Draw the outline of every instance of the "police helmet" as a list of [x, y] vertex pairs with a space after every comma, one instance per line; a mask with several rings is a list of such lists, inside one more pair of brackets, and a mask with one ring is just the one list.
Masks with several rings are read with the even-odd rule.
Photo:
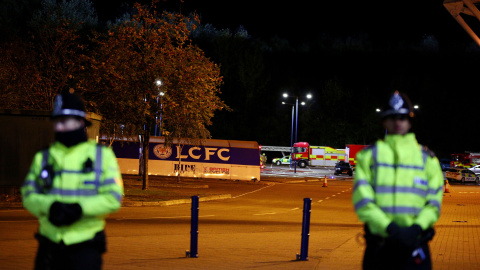
[[82, 99], [77, 95], [73, 93], [72, 89], [69, 91], [65, 91], [55, 97], [53, 107], [52, 116], [52, 120], [61, 117], [65, 117], [70, 116], [80, 118], [84, 120], [86, 125], [89, 126], [91, 125], [91, 122], [86, 119], [86, 111], [84, 103]]
[[398, 92], [400, 91], [395, 91], [390, 97], [387, 104], [386, 105], [383, 109], [381, 115], [382, 119], [386, 118], [387, 117], [396, 115], [403, 116], [401, 115], [408, 116], [411, 118], [414, 116], [413, 108], [409, 99], [405, 94]]

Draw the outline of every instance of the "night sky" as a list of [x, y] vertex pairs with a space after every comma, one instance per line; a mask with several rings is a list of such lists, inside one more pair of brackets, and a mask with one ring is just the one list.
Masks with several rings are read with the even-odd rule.
[[[442, 42], [455, 42], [455, 40], [469, 38], [443, 6], [443, 0], [401, 1], [355, 1], [351, 0], [314, 2], [310, 1], [260, 1], [246, 0], [240, 1], [232, 0], [228, 1], [220, 0], [201, 1], [195, 0], [184, 0], [182, 4], [179, 0], [160, 1], [160, 5], [171, 11], [181, 12], [185, 14], [195, 11], [202, 16], [202, 23], [209, 23], [218, 29], [228, 28], [232, 31], [242, 25], [253, 38], [268, 38], [274, 36], [300, 42], [311, 40], [317, 33], [328, 33], [334, 35], [350, 35], [366, 33], [375, 38], [394, 40], [417, 39], [423, 35], [433, 34]], [[106, 1], [99, 0], [93, 1], [101, 17], [112, 18], [113, 14], [119, 11], [119, 7], [123, 1]], [[129, 4], [137, 1], [128, 0]], [[143, 4], [151, 1], [142, 0]]]

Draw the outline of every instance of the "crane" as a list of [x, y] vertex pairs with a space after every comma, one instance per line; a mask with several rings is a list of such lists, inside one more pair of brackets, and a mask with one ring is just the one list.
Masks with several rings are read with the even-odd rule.
[[443, 3], [444, 6], [454, 18], [463, 28], [470, 36], [479, 47], [480, 45], [480, 39], [477, 34], [473, 31], [471, 26], [467, 22], [461, 15], [467, 15], [475, 18], [480, 22], [480, 12], [476, 5], [480, 5], [480, 0], [445, 0]]

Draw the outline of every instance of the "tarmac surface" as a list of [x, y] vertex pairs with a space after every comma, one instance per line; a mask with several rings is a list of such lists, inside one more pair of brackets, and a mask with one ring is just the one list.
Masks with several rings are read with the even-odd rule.
[[[440, 220], [435, 224], [436, 235], [430, 243], [433, 265], [433, 269], [480, 269], [480, 186], [475, 184], [462, 185], [452, 183], [449, 187], [448, 193], [444, 193], [444, 198]], [[206, 180], [201, 182], [184, 179], [178, 182], [174, 179], [161, 182], [152, 177], [150, 184], [151, 194], [147, 197], [131, 195], [124, 198], [123, 207], [166, 206], [170, 205], [191, 203], [190, 196], [200, 196], [200, 201], [226, 199], [258, 191], [264, 188], [277, 183], [292, 183], [306, 181], [324, 181], [324, 179], [300, 171], [298, 175], [290, 176], [286, 175], [282, 176], [262, 174], [261, 182], [237, 182], [229, 180]], [[289, 269], [361, 269], [361, 257], [364, 248], [355, 237], [330, 252], [328, 257], [322, 258], [322, 263], [318, 265], [306, 264], [291, 264]], [[127, 176], [124, 180], [126, 189], [137, 189], [141, 188], [139, 179]], [[21, 208], [21, 203], [15, 202], [0, 202], [0, 211]], [[208, 261], [209, 269], [225, 269], [225, 265], [219, 260], [212, 259]], [[328, 174], [328, 182], [334, 184], [339, 178], [334, 179]], [[270, 267], [261, 267], [271, 269], [279, 269], [274, 264]], [[195, 269], [207, 269], [198, 265]], [[352, 181], [348, 179], [341, 178], [341, 180]], [[240, 255], [237, 260], [243, 260]], [[161, 200], [161, 197], [170, 199]], [[0, 265], [0, 269], [11, 269], [4, 268]]]

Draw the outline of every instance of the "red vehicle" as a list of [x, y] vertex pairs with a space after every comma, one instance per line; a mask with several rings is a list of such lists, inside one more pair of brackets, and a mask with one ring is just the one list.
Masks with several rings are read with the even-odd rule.
[[294, 156], [292, 160], [298, 161], [298, 167], [304, 168], [308, 165], [309, 166], [335, 166], [337, 162], [342, 161], [346, 161], [345, 149], [335, 149], [331, 147], [327, 146], [312, 146], [305, 142], [299, 142], [294, 144]]
[[307, 166], [335, 166], [337, 162], [342, 161], [349, 162], [354, 169], [356, 162], [356, 155], [359, 151], [368, 146], [369, 145], [364, 145], [348, 144], [345, 149], [335, 149], [331, 147], [327, 146], [312, 146], [307, 142], [299, 142], [294, 144], [294, 148], [296, 152], [293, 159], [297, 161], [299, 167], [303, 168]]
[[460, 168], [470, 168], [479, 164], [480, 164], [480, 153], [468, 152], [464, 152], [466, 153], [457, 153], [451, 154], [451, 162], [450, 166], [453, 168], [457, 167]]
[[348, 157], [348, 161], [353, 168], [355, 168], [356, 164], [356, 154], [362, 150], [363, 149], [369, 146], [370, 145], [360, 145], [352, 144], [348, 144], [347, 143], [345, 152], [347, 157]]

